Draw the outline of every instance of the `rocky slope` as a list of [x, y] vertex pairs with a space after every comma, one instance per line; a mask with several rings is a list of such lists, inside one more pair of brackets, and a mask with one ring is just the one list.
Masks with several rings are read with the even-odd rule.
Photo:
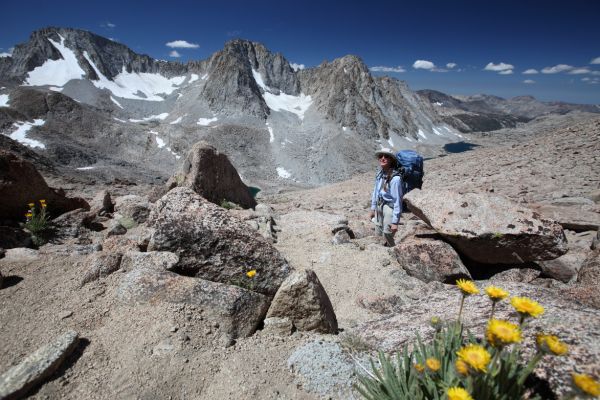
[[[67, 238], [36, 249], [11, 249], [0, 262], [0, 270], [5, 282], [0, 292], [1, 333], [0, 374], [22, 361], [29, 354], [71, 329], [79, 332], [79, 344], [60, 369], [30, 392], [32, 398], [170, 398], [277, 399], [360, 398], [350, 386], [376, 347], [390, 352], [414, 340], [416, 332], [427, 338], [433, 331], [426, 322], [434, 315], [453, 320], [460, 300], [455, 288], [436, 279], [426, 283], [413, 275], [413, 268], [393, 250], [381, 246], [373, 235], [367, 209], [373, 174], [368, 172], [346, 181], [314, 189], [258, 197], [263, 204], [254, 211], [232, 210], [227, 224], [218, 230], [218, 215], [226, 211], [199, 201], [182, 225], [245, 238], [250, 248], [260, 241], [265, 251], [275, 249], [298, 271], [314, 270], [327, 293], [337, 317], [338, 336], [299, 331], [292, 334], [291, 325], [267, 325], [248, 338], [239, 337], [234, 344], [222, 341], [222, 334], [239, 308], [231, 307], [225, 324], [216, 323], [213, 314], [217, 308], [199, 305], [202, 297], [184, 297], [186, 287], [198, 288], [204, 280], [186, 275], [172, 276], [176, 253], [165, 252], [155, 256], [143, 250], [152, 228], [139, 211], [153, 207], [143, 196], [116, 197], [114, 215], [96, 211], [103, 230], [71, 229], [67, 217], [60, 219]], [[575, 215], [585, 215], [590, 224], [597, 223], [599, 194], [598, 167], [600, 120], [594, 115], [574, 114], [540, 119], [527, 131], [506, 130], [492, 135], [471, 135], [468, 139], [480, 145], [472, 151], [426, 160], [424, 189], [434, 193], [448, 190], [508, 196], [524, 208], [547, 202], [561, 209], [566, 222]], [[546, 385], [546, 399], [569, 391], [569, 374], [572, 370], [598, 375], [600, 314], [597, 292], [598, 250], [592, 250], [597, 232], [581, 228], [565, 231], [570, 254], [584, 252], [586, 261], [566, 260], [560, 270], [573, 269], [567, 282], [537, 263], [493, 267], [458, 259], [481, 288], [492, 282], [515, 294], [533, 297], [546, 308], [546, 313], [528, 326], [525, 348], [532, 348], [531, 337], [537, 329], [556, 334], [569, 344], [569, 356], [545, 359], [535, 373]], [[149, 273], [138, 294], [155, 293], [150, 301], [133, 302], [122, 294], [141, 276], [134, 260], [141, 257], [166, 262], [157, 280]], [[427, 225], [406, 213], [398, 238], [399, 245], [408, 250], [425, 241], [440, 241]], [[468, 299], [463, 319], [477, 335], [488, 317], [489, 305], [483, 295]], [[423, 245], [411, 260], [420, 269], [443, 274], [446, 260], [434, 257]], [[177, 204], [162, 203], [160, 213], [168, 213], [168, 220], [155, 215], [151, 219], [164, 225], [177, 217]], [[207, 251], [198, 243], [196, 262], [219, 263], [219, 255]], [[223, 257], [251, 263], [252, 256], [244, 256], [241, 242]], [[500, 304], [496, 312], [502, 317], [515, 318], [509, 304]], [[118, 264], [100, 255], [124, 252], [125, 263]], [[117, 229], [127, 215], [139, 222], [123, 230]], [[167, 231], [160, 240], [176, 249], [177, 241]], [[201, 209], [209, 210], [207, 223], [200, 223]], [[228, 262], [226, 273], [239, 268], [238, 262]], [[251, 239], [252, 228], [268, 237]], [[87, 194], [105, 188], [101, 185], [87, 188]], [[226, 293], [237, 296], [244, 292], [238, 287]], [[243, 301], [264, 299], [256, 293]], [[125, 195], [128, 187], [110, 188]], [[233, 218], [241, 218], [238, 235]], [[589, 214], [567, 213], [584, 208]], [[339, 233], [352, 230], [354, 239]], [[94, 210], [97, 200], [87, 197]], [[141, 186], [129, 188], [144, 193]], [[149, 286], [162, 291], [148, 292]], [[258, 306], [249, 313], [254, 318]]]

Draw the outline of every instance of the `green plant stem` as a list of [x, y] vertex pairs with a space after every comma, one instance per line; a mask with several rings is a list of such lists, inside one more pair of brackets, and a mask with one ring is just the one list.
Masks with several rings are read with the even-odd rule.
[[528, 363], [525, 369], [521, 374], [518, 379], [518, 384], [522, 386], [526, 379], [531, 373], [535, 367], [538, 362], [540, 361], [543, 356], [543, 352], [537, 352], [531, 359]]
[[461, 322], [461, 318], [464, 302], [466, 296], [463, 294], [461, 297], [461, 301], [459, 311], [458, 317], [458, 321], [459, 323]]
[[492, 307], [490, 316], [490, 320], [492, 320], [494, 316], [495, 307], [496, 305], [496, 301], [492, 301]]

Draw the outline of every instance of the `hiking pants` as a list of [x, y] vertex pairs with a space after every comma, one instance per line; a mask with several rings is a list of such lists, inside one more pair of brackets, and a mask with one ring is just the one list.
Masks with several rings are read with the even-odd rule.
[[389, 247], [395, 246], [394, 235], [390, 229], [390, 225], [392, 220], [393, 214], [393, 207], [390, 207], [387, 203], [377, 207], [376, 214], [376, 234], [379, 236], [384, 236], [386, 242]]

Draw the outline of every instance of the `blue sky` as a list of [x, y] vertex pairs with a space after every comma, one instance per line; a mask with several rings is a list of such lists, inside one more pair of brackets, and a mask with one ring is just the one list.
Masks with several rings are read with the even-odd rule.
[[[182, 61], [207, 58], [234, 37], [261, 42], [272, 51], [281, 53], [291, 62], [309, 67], [349, 54], [359, 55], [376, 75], [386, 74], [406, 81], [413, 90], [434, 89], [450, 94], [491, 94], [507, 98], [520, 95], [532, 95], [541, 100], [600, 104], [600, 0], [543, 1], [532, 0], [488, 2], [484, 1], [324, 1], [237, 1], [188, 1], [172, 0], [168, 2], [118, 1], [33, 1], [9, 1], [2, 5], [3, 16], [0, 28], [0, 53], [9, 52], [11, 47], [27, 40], [31, 31], [48, 26], [71, 27], [85, 29], [121, 42], [137, 52], [147, 54], [155, 58]], [[170, 47], [165, 44], [182, 40], [194, 47]]]

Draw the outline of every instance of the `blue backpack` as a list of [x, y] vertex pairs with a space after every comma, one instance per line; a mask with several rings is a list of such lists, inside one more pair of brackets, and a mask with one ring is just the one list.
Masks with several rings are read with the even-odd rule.
[[423, 162], [423, 156], [412, 150], [400, 150], [396, 155], [397, 161], [402, 168], [403, 186], [403, 195], [415, 188], [421, 189], [424, 175]]

